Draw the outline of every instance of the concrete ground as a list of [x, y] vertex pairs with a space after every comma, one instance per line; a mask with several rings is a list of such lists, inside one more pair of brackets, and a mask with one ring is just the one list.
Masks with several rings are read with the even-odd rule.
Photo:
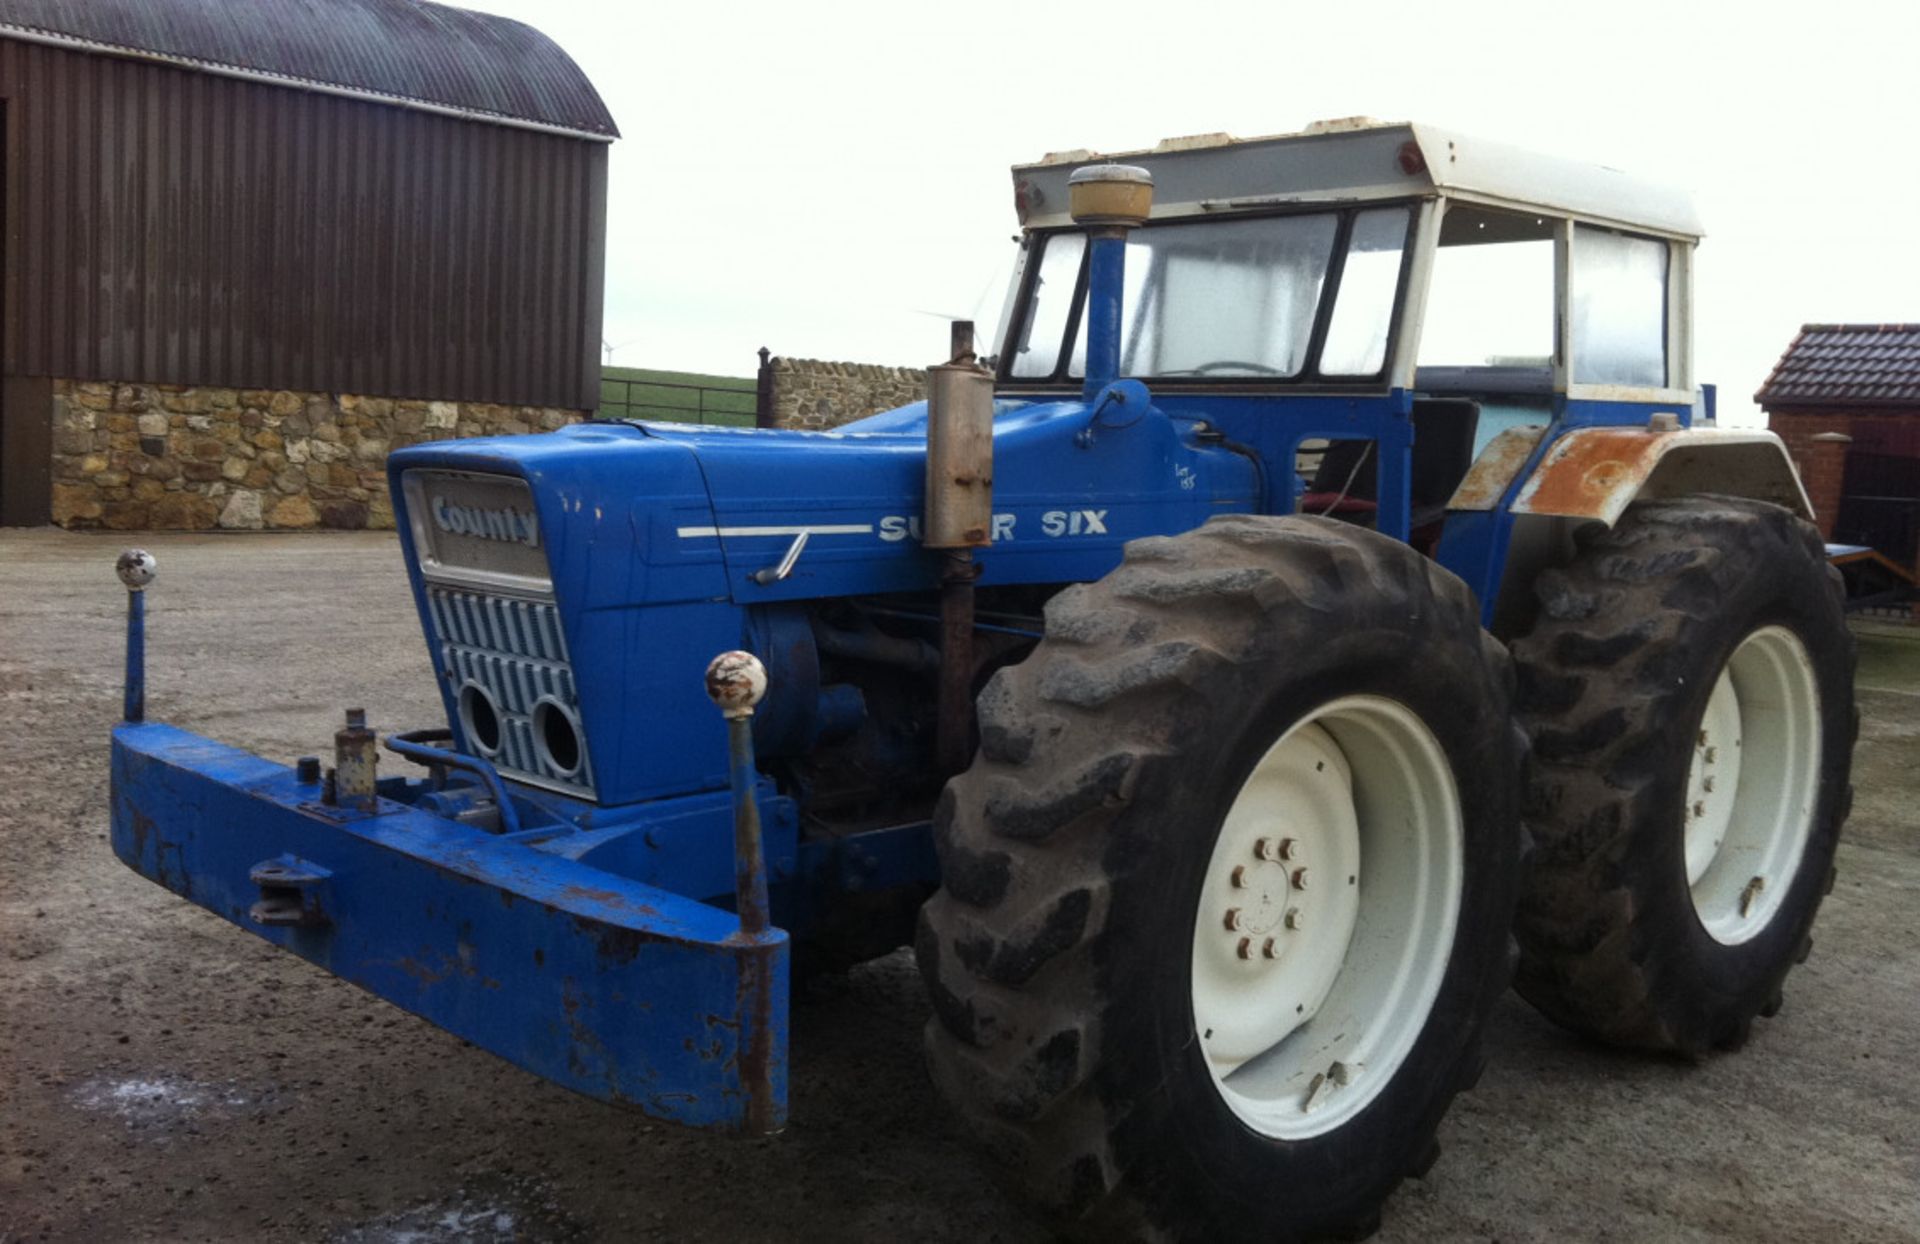
[[[815, 1240], [1036, 1241], [1042, 1236], [1002, 1200], [942, 1109], [922, 1069], [918, 1040], [927, 1012], [910, 959], [902, 953], [816, 987], [794, 1013], [792, 1128], [772, 1141], [731, 1142], [662, 1126], [549, 1086], [248, 936], [126, 871], [107, 846], [106, 736], [119, 711], [122, 593], [110, 569], [117, 541], [57, 532], [0, 532], [0, 999], [0, 1240]], [[1877, 628], [1862, 637], [1858, 798], [1812, 959], [1789, 978], [1786, 1008], [1739, 1053], [1694, 1066], [1613, 1052], [1568, 1037], [1510, 996], [1491, 1025], [1491, 1070], [1445, 1121], [1440, 1164], [1389, 1202], [1382, 1241], [1920, 1241], [1920, 630]], [[326, 749], [343, 705], [365, 704], [381, 730], [437, 723], [440, 709], [391, 536], [154, 536], [145, 541], [160, 557], [149, 653], [151, 715], [284, 760]]]

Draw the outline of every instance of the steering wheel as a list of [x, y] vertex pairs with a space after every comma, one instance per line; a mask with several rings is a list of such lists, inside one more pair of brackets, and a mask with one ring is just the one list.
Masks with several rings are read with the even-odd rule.
[[1241, 360], [1222, 359], [1210, 361], [1182, 371], [1162, 373], [1162, 375], [1177, 375], [1181, 374], [1206, 375], [1217, 371], [1232, 370], [1261, 375], [1282, 376], [1286, 373], [1272, 366], [1256, 362]]

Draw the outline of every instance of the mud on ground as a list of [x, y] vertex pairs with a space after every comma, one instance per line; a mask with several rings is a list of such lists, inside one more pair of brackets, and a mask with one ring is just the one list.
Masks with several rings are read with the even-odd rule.
[[[549, 1086], [163, 892], [120, 866], [107, 845], [106, 738], [119, 710], [122, 600], [109, 539], [54, 532], [0, 534], [0, 1240], [812, 1240], [1037, 1241], [1043, 1237], [1004, 1202], [943, 1111], [922, 1070], [919, 1040], [928, 1011], [905, 953], [818, 985], [794, 1007], [792, 1128], [771, 1141], [727, 1141], [660, 1125]], [[1788, 980], [1786, 1008], [1739, 1053], [1694, 1066], [1601, 1050], [1564, 1035], [1510, 995], [1492, 1022], [1489, 1072], [1442, 1126], [1442, 1161], [1390, 1201], [1380, 1241], [1920, 1241], [1920, 630], [1877, 628], [1863, 639], [1858, 799], [1811, 960]], [[438, 723], [440, 710], [393, 539], [356, 535], [150, 538], [162, 569], [151, 603], [149, 714], [284, 761], [326, 749], [342, 706], [364, 704], [381, 731]]]

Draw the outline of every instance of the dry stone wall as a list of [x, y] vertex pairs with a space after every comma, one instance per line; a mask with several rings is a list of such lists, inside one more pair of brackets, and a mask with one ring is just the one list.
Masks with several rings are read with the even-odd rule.
[[389, 450], [424, 441], [551, 430], [584, 418], [581, 411], [287, 391], [55, 380], [53, 387], [52, 519], [68, 528], [200, 530], [213, 529], [391, 528], [395, 520], [386, 486], [385, 461]]
[[776, 427], [817, 431], [835, 427], [848, 421], [921, 400], [927, 396], [926, 372], [921, 369], [818, 360], [775, 358], [770, 361], [772, 376], [772, 412]]

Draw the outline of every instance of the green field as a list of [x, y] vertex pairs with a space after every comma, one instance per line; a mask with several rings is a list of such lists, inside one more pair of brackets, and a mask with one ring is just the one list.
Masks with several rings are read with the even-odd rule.
[[602, 369], [600, 417], [608, 419], [628, 418], [752, 427], [755, 413], [756, 381], [750, 377], [732, 377], [636, 368], [606, 367]]

